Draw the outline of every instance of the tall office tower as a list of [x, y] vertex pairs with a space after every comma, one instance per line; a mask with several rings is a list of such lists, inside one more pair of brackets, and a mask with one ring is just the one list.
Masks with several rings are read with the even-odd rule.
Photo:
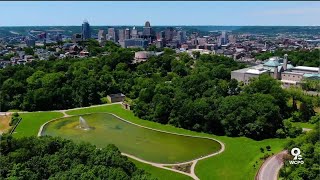
[[166, 28], [165, 33], [165, 37], [166, 41], [172, 41], [173, 37], [173, 29], [171, 26], [170, 28]]
[[130, 30], [131, 29], [127, 28], [125, 30], [125, 39], [130, 39]]
[[134, 27], [133, 28], [131, 31], [131, 38], [134, 39], [138, 38], [139, 37], [137, 29]]
[[186, 35], [185, 31], [178, 31], [177, 34], [176, 38], [177, 37], [176, 39], [180, 42], [178, 43], [182, 43], [186, 42], [186, 38], [185, 33]]
[[121, 29], [119, 31], [119, 42], [121, 42], [125, 40], [125, 30]]
[[114, 42], [117, 42], [118, 40], [118, 35], [117, 30], [116, 32], [114, 28], [108, 28], [108, 40], [110, 40]]
[[145, 25], [143, 28], [143, 35], [146, 36], [152, 36], [152, 29], [150, 25], [150, 23], [151, 22], [147, 21], [146, 20]]
[[82, 34], [83, 40], [85, 40], [91, 38], [91, 33], [90, 26], [87, 20], [85, 20], [82, 25]]
[[181, 31], [183, 32], [183, 36], [185, 39], [186, 42], [187, 40], [187, 32], [185, 31]]
[[220, 38], [220, 45], [224, 45], [228, 43], [227, 32], [226, 31], [222, 31]]
[[101, 42], [105, 41], [106, 39], [106, 34], [104, 30], [99, 30], [98, 33], [98, 41]]

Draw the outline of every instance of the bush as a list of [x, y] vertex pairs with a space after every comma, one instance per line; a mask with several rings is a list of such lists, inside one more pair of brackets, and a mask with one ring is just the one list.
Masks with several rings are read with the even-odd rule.
[[276, 132], [276, 137], [281, 138], [285, 138], [286, 136], [286, 134], [283, 129], [278, 129]]
[[13, 113], [11, 120], [9, 124], [10, 126], [14, 126], [21, 120], [21, 116], [20, 118], [18, 113]]
[[260, 149], [261, 153], [264, 153], [264, 148], [261, 147]]
[[267, 145], [269, 146], [266, 146], [267, 151], [270, 151], [271, 150], [271, 146]]
[[264, 155], [264, 156], [260, 158], [261, 160], [265, 160], [271, 156], [267, 153], [265, 154]]

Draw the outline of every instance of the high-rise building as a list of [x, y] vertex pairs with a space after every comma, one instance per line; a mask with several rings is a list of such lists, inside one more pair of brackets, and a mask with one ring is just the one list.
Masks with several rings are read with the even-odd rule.
[[143, 28], [143, 35], [146, 36], [152, 36], [152, 29], [149, 21], [147, 21], [146, 20], [145, 25]]
[[117, 42], [118, 40], [118, 35], [117, 30], [116, 32], [114, 28], [108, 28], [108, 40], [110, 40], [114, 42]]
[[125, 39], [125, 30], [121, 29], [119, 31], [119, 42], [123, 42]]
[[99, 30], [98, 35], [98, 41], [101, 42], [105, 41], [106, 39], [106, 34], [104, 30]]
[[221, 45], [225, 45], [228, 43], [228, 39], [227, 36], [228, 38], [227, 33], [226, 31], [222, 31], [220, 38], [219, 44]]
[[87, 39], [91, 38], [91, 33], [90, 26], [87, 20], [85, 20], [82, 25], [82, 36], [83, 40], [87, 40]]
[[173, 28], [171, 27], [167, 28], [166, 27], [165, 33], [165, 37], [166, 41], [172, 41], [173, 37]]
[[130, 39], [130, 30], [131, 29], [127, 28], [125, 30], [125, 39]]
[[185, 31], [178, 31], [177, 34], [176, 38], [177, 40], [180, 44], [186, 42], [186, 38], [185, 33], [186, 35]]
[[138, 31], [134, 26], [133, 29], [131, 31], [131, 38], [134, 39], [135, 39], [139, 37], [138, 32]]

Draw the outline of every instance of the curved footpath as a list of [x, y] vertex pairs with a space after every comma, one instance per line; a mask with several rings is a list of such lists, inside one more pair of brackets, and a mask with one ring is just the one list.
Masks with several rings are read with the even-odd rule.
[[[194, 179], [195, 180], [199, 180], [195, 173], [195, 167], [198, 161], [201, 160], [214, 156], [221, 153], [225, 150], [225, 145], [221, 141], [211, 138], [207, 137], [195, 136], [181, 134], [164, 131], [147, 127], [137, 124], [134, 123], [124, 119], [112, 113], [108, 113], [126, 122], [137, 126], [140, 127], [156, 131], [165, 133], [178, 135], [183, 136], [201, 138], [209, 139], [217, 142], [220, 144], [221, 148], [219, 151], [196, 159], [185, 162], [180, 163], [168, 164], [164, 164], [147, 161], [126, 153], [120, 153], [123, 155], [141, 162], [144, 163], [163, 169], [169, 170], [175, 172], [186, 175]], [[171, 168], [165, 166], [168, 166], [185, 165], [183, 164], [192, 164], [190, 169], [190, 173], [188, 173]], [[62, 118], [58, 118], [49, 121], [43, 124], [40, 128], [37, 136], [41, 136], [44, 126], [49, 123], [56, 120], [60, 119]], [[73, 115], [69, 115], [65, 112], [69, 110], [58, 110], [58, 112], [60, 112], [64, 114], [63, 118], [64, 117], [69, 117]], [[83, 109], [81, 108], [75, 108], [78, 109]], [[88, 114], [93, 114], [91, 113], [85, 113]], [[102, 105], [97, 105], [100, 106]], [[93, 107], [95, 106], [90, 106]], [[69, 109], [72, 110], [74, 109]]]
[[259, 170], [258, 174], [257, 174], [255, 179], [258, 180], [276, 180], [278, 179], [278, 175], [280, 170], [283, 165], [283, 156], [288, 152], [285, 150], [268, 158], [262, 165]]

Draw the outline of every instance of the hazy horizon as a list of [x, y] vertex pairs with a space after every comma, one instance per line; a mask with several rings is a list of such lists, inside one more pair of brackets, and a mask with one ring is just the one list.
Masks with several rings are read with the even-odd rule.
[[141, 2], [137, 1], [131, 2], [110, 2], [98, 1], [86, 2], [82, 1], [76, 2], [61, 1], [41, 2], [26, 2], [9, 1], [5, 2], [0, 2], [0, 15], [1, 17], [0, 26], [4, 27], [21, 26], [80, 26], [85, 18], [93, 26], [143, 26], [145, 21], [150, 21], [152, 26], [320, 26], [318, 18], [320, 15], [320, 2], [303, 2], [273, 1], [269, 2], [257, 1], [253, 2], [247, 1], [227, 2], [207, 2], [209, 1], [185, 2], [178, 1], [170, 2], [159, 1], [147, 2]]

